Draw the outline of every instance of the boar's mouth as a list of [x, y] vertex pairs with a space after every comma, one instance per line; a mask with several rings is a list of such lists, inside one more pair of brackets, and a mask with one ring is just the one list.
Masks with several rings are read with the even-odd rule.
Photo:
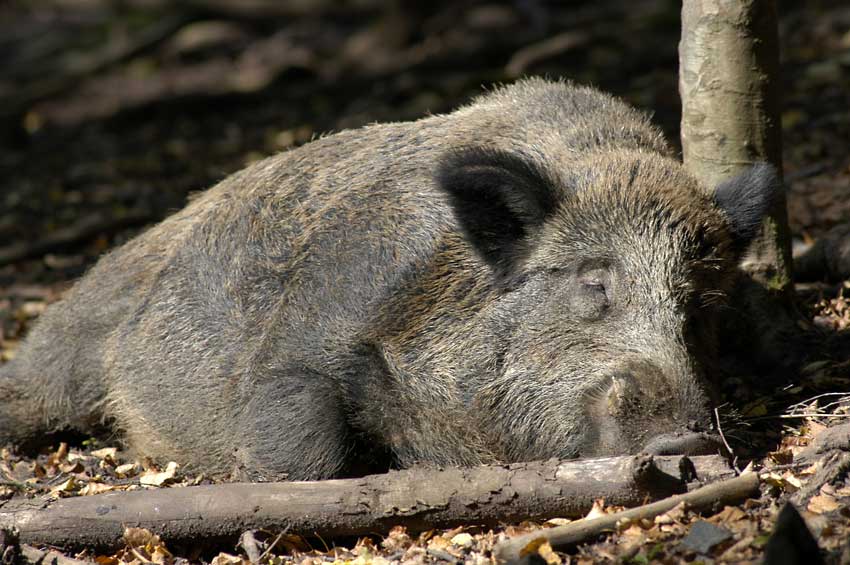
[[719, 436], [706, 431], [709, 427], [708, 399], [695, 386], [683, 388], [673, 395], [671, 389], [682, 386], [683, 380], [665, 378], [663, 368], [644, 360], [630, 360], [623, 364], [605, 379], [607, 386], [596, 386], [585, 395], [586, 408], [590, 423], [586, 431], [583, 454], [603, 456], [630, 453], [644, 453], [654, 455], [706, 455], [720, 452], [723, 445]]
[[674, 432], [661, 434], [651, 439], [644, 447], [642, 451], [647, 454], [654, 455], [684, 455], [691, 456], [716, 454], [722, 447], [721, 437], [703, 432]]

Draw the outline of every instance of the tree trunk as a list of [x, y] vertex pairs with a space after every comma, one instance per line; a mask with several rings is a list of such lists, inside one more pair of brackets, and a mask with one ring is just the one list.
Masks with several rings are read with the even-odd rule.
[[[679, 86], [682, 103], [681, 135], [684, 165], [706, 186], [712, 188], [756, 162], [765, 161], [774, 165], [780, 174], [782, 170], [777, 16], [775, 0], [684, 0], [682, 11], [682, 31], [679, 49], [680, 70]], [[764, 223], [761, 236], [754, 242], [743, 264], [744, 270], [773, 294], [789, 296], [792, 282], [790, 241], [785, 196], [782, 192]]]

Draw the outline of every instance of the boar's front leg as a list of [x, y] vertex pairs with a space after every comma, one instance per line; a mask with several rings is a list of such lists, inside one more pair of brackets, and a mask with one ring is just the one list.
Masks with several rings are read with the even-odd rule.
[[324, 479], [339, 476], [347, 467], [347, 459], [352, 447], [353, 438], [347, 425], [338, 388], [325, 376], [302, 367], [295, 370], [289, 370], [280, 378], [254, 378], [247, 402], [238, 417], [239, 429], [235, 447], [237, 462], [252, 480], [307, 480]]

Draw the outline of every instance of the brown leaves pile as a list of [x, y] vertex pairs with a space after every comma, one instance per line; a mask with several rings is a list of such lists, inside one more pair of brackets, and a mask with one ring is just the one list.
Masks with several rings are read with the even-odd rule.
[[94, 561], [100, 565], [173, 565], [174, 557], [165, 546], [160, 537], [143, 528], [127, 527], [124, 531], [125, 548], [110, 556], [95, 556]]
[[57, 498], [61, 497], [94, 495], [110, 491], [160, 487], [169, 485], [182, 486], [205, 482], [203, 475], [194, 477], [181, 476], [178, 472], [179, 465], [172, 461], [163, 469], [147, 459], [136, 461], [125, 461], [120, 451], [113, 446], [88, 451], [72, 449], [65, 443], [61, 443], [56, 450], [40, 455], [34, 460], [20, 456], [8, 448], [0, 448], [0, 501], [16, 494], [51, 496]]

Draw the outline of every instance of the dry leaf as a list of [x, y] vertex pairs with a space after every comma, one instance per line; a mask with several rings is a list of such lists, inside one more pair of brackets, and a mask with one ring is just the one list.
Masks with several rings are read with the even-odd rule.
[[138, 473], [138, 465], [135, 463], [128, 463], [117, 466], [114, 470], [117, 476], [122, 478], [131, 477]]
[[159, 537], [154, 535], [152, 532], [144, 528], [132, 527], [125, 527], [123, 534], [123, 538], [126, 545], [130, 547], [143, 547], [151, 543], [159, 543]]
[[53, 466], [57, 466], [61, 463], [67, 458], [68, 454], [68, 446], [66, 442], [62, 442], [56, 451], [48, 456], [47, 464]]
[[451, 546], [451, 542], [443, 536], [435, 536], [428, 541], [428, 548], [438, 550], [444, 550]]
[[471, 547], [474, 542], [473, 536], [468, 533], [463, 532], [456, 535], [451, 538], [451, 544], [458, 546], [465, 547]]
[[574, 521], [569, 519], [563, 518], [552, 518], [548, 520], [543, 524], [554, 526], [563, 526], [568, 524]]
[[632, 523], [620, 531], [620, 543], [632, 544], [636, 543], [636, 540], [643, 540], [645, 532], [639, 524], [635, 523]]
[[803, 482], [790, 472], [780, 474], [776, 472], [769, 472], [759, 475], [762, 481], [782, 489], [786, 492], [796, 492], [801, 486]]
[[585, 517], [584, 519], [591, 519], [606, 515], [605, 509], [605, 503], [604, 499], [595, 499], [591, 509]]
[[222, 552], [215, 557], [211, 560], [210, 565], [241, 565], [244, 563], [247, 565], [249, 562], [238, 556], [233, 555]]
[[794, 490], [785, 489], [791, 492], [793, 492], [800, 489], [803, 484], [801, 480], [791, 471], [786, 471], [783, 475], [783, 479], [785, 480], [786, 484], [791, 486]]
[[552, 548], [548, 541], [547, 541], [539, 545], [537, 549], [537, 554], [549, 565], [560, 565], [562, 561], [561, 560], [560, 556], [558, 556]]
[[726, 506], [718, 513], [707, 519], [708, 522], [716, 524], [728, 524], [736, 522], [746, 517], [746, 513], [738, 507]]
[[153, 550], [151, 553], [151, 561], [159, 565], [164, 565], [171, 562], [173, 556], [161, 543], [153, 548]]
[[843, 486], [835, 490], [835, 495], [839, 497], [850, 497], [850, 486]]
[[836, 510], [841, 507], [840, 503], [832, 496], [822, 493], [811, 498], [807, 507], [810, 512], [817, 514], [822, 514]]
[[78, 460], [78, 461], [61, 463], [59, 466], [60, 472], [68, 474], [77, 473], [81, 473], [85, 470], [85, 466]]
[[141, 475], [139, 480], [141, 485], [148, 486], [162, 486], [169, 482], [172, 482], [176, 477], [176, 473], [179, 466], [176, 462], [171, 461], [167, 465], [165, 470], [161, 472], [147, 471]]
[[687, 508], [685, 502], [681, 502], [673, 508], [667, 512], [659, 515], [654, 518], [654, 523], [660, 525], [669, 525], [675, 523], [680, 522], [684, 519]]
[[404, 550], [411, 546], [412, 541], [406, 530], [403, 526], [394, 526], [389, 532], [386, 537], [382, 540], [381, 545], [388, 551], [393, 551]]
[[72, 476], [65, 481], [54, 487], [50, 491], [51, 495], [59, 496], [63, 493], [73, 492], [79, 488], [76, 482], [74, 477]]
[[117, 456], [117, 448], [113, 447], [107, 447], [90, 452], [93, 456], [104, 459], [105, 458], [110, 458], [115, 460]]
[[105, 492], [116, 490], [115, 486], [102, 483], [94, 482], [89, 482], [79, 491], [79, 495], [86, 496], [98, 494]]
[[524, 547], [520, 549], [519, 553], [520, 557], [525, 557], [529, 555], [537, 553], [541, 545], [545, 543], [548, 544], [547, 540], [544, 536], [540, 536], [529, 541]]
[[90, 456], [81, 454], [73, 451], [67, 454], [67, 461], [72, 463], [75, 462], [84, 462], [82, 463], [88, 462], [91, 458]]

